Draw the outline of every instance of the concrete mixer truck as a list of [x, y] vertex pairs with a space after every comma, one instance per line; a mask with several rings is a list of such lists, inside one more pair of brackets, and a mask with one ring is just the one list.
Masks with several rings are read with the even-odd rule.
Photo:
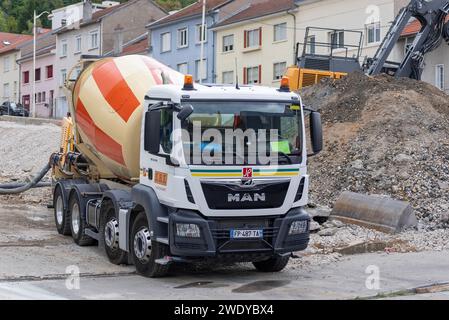
[[164, 276], [172, 263], [191, 263], [210, 260], [219, 261], [251, 262], [261, 272], [278, 272], [286, 266], [293, 252], [304, 250], [308, 246], [310, 217], [304, 209], [308, 202], [308, 188], [306, 135], [310, 140], [314, 155], [322, 149], [321, 117], [319, 113], [306, 110], [297, 94], [290, 92], [288, 79], [283, 79], [280, 88], [232, 85], [202, 85], [148, 57], [139, 55], [114, 58], [95, 59], [87, 57], [80, 63], [81, 72], [76, 81], [67, 80], [66, 87], [70, 95], [70, 112], [64, 120], [60, 151], [52, 155], [53, 201], [56, 228], [60, 234], [71, 236], [79, 246], [97, 245], [103, 247], [112, 264], [134, 264], [139, 274], [149, 277]]

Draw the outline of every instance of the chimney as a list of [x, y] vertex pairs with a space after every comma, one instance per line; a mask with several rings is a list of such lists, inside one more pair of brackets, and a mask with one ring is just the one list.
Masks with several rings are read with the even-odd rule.
[[93, 10], [92, 1], [90, 0], [84, 0], [83, 5], [83, 20], [84, 22], [88, 22], [88, 21], [92, 20]]
[[117, 56], [121, 54], [122, 53], [123, 45], [123, 31], [124, 29], [119, 23], [116, 28], [114, 30], [114, 55]]

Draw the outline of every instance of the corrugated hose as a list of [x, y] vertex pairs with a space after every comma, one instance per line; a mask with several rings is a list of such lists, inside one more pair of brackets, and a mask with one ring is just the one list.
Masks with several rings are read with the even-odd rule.
[[0, 185], [0, 195], [20, 194], [32, 188], [42, 187], [46, 187], [51, 185], [51, 183], [45, 182], [40, 182], [51, 168], [51, 165], [48, 163], [30, 182], [26, 183], [9, 183]]

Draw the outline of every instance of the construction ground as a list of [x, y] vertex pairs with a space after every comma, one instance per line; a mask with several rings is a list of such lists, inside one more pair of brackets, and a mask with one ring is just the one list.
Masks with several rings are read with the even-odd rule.
[[[17, 196], [0, 196], [0, 299], [18, 298], [57, 299], [75, 298], [96, 299], [208, 299], [212, 297], [219, 299], [345, 299], [363, 298], [392, 299], [416, 298], [448, 299], [449, 233], [449, 103], [449, 97], [429, 85], [411, 80], [394, 81], [384, 76], [369, 78], [358, 73], [339, 81], [328, 80], [302, 92], [305, 105], [321, 111], [324, 123], [325, 149], [319, 156], [310, 159], [309, 170], [311, 177], [310, 213], [316, 217], [309, 248], [292, 260], [283, 272], [276, 274], [262, 274], [255, 271], [251, 264], [215, 265], [201, 265], [176, 267], [169, 278], [147, 279], [136, 275], [133, 267], [111, 265], [99, 247], [78, 248], [70, 238], [61, 236], [55, 230], [52, 209], [46, 208], [51, 200], [50, 188], [35, 189]], [[60, 129], [56, 124], [26, 124], [1, 119], [0, 125], [0, 183], [25, 180], [45, 165], [51, 153], [58, 149]], [[325, 219], [339, 195], [345, 190], [359, 193], [385, 195], [408, 202], [412, 205], [419, 222], [416, 228], [393, 235]], [[79, 289], [71, 290], [66, 285], [74, 266], [78, 269], [81, 277]]]

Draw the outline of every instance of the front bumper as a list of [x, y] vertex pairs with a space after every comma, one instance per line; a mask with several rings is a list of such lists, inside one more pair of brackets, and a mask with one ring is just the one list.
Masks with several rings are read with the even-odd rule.
[[[276, 255], [280, 255], [306, 249], [308, 245], [310, 236], [309, 230], [310, 220], [309, 214], [302, 208], [295, 208], [288, 212], [285, 216], [268, 218], [235, 218], [205, 219], [197, 213], [193, 211], [183, 210], [171, 214], [169, 218], [169, 234], [171, 255], [185, 257], [211, 257], [231, 255], [243, 257]], [[264, 238], [258, 239], [230, 239], [231, 229], [263, 229]], [[176, 229], [176, 224], [195, 224], [200, 228], [201, 238], [187, 238], [177, 236]], [[290, 225], [296, 221], [309, 221], [306, 233], [293, 235], [289, 235]]]

